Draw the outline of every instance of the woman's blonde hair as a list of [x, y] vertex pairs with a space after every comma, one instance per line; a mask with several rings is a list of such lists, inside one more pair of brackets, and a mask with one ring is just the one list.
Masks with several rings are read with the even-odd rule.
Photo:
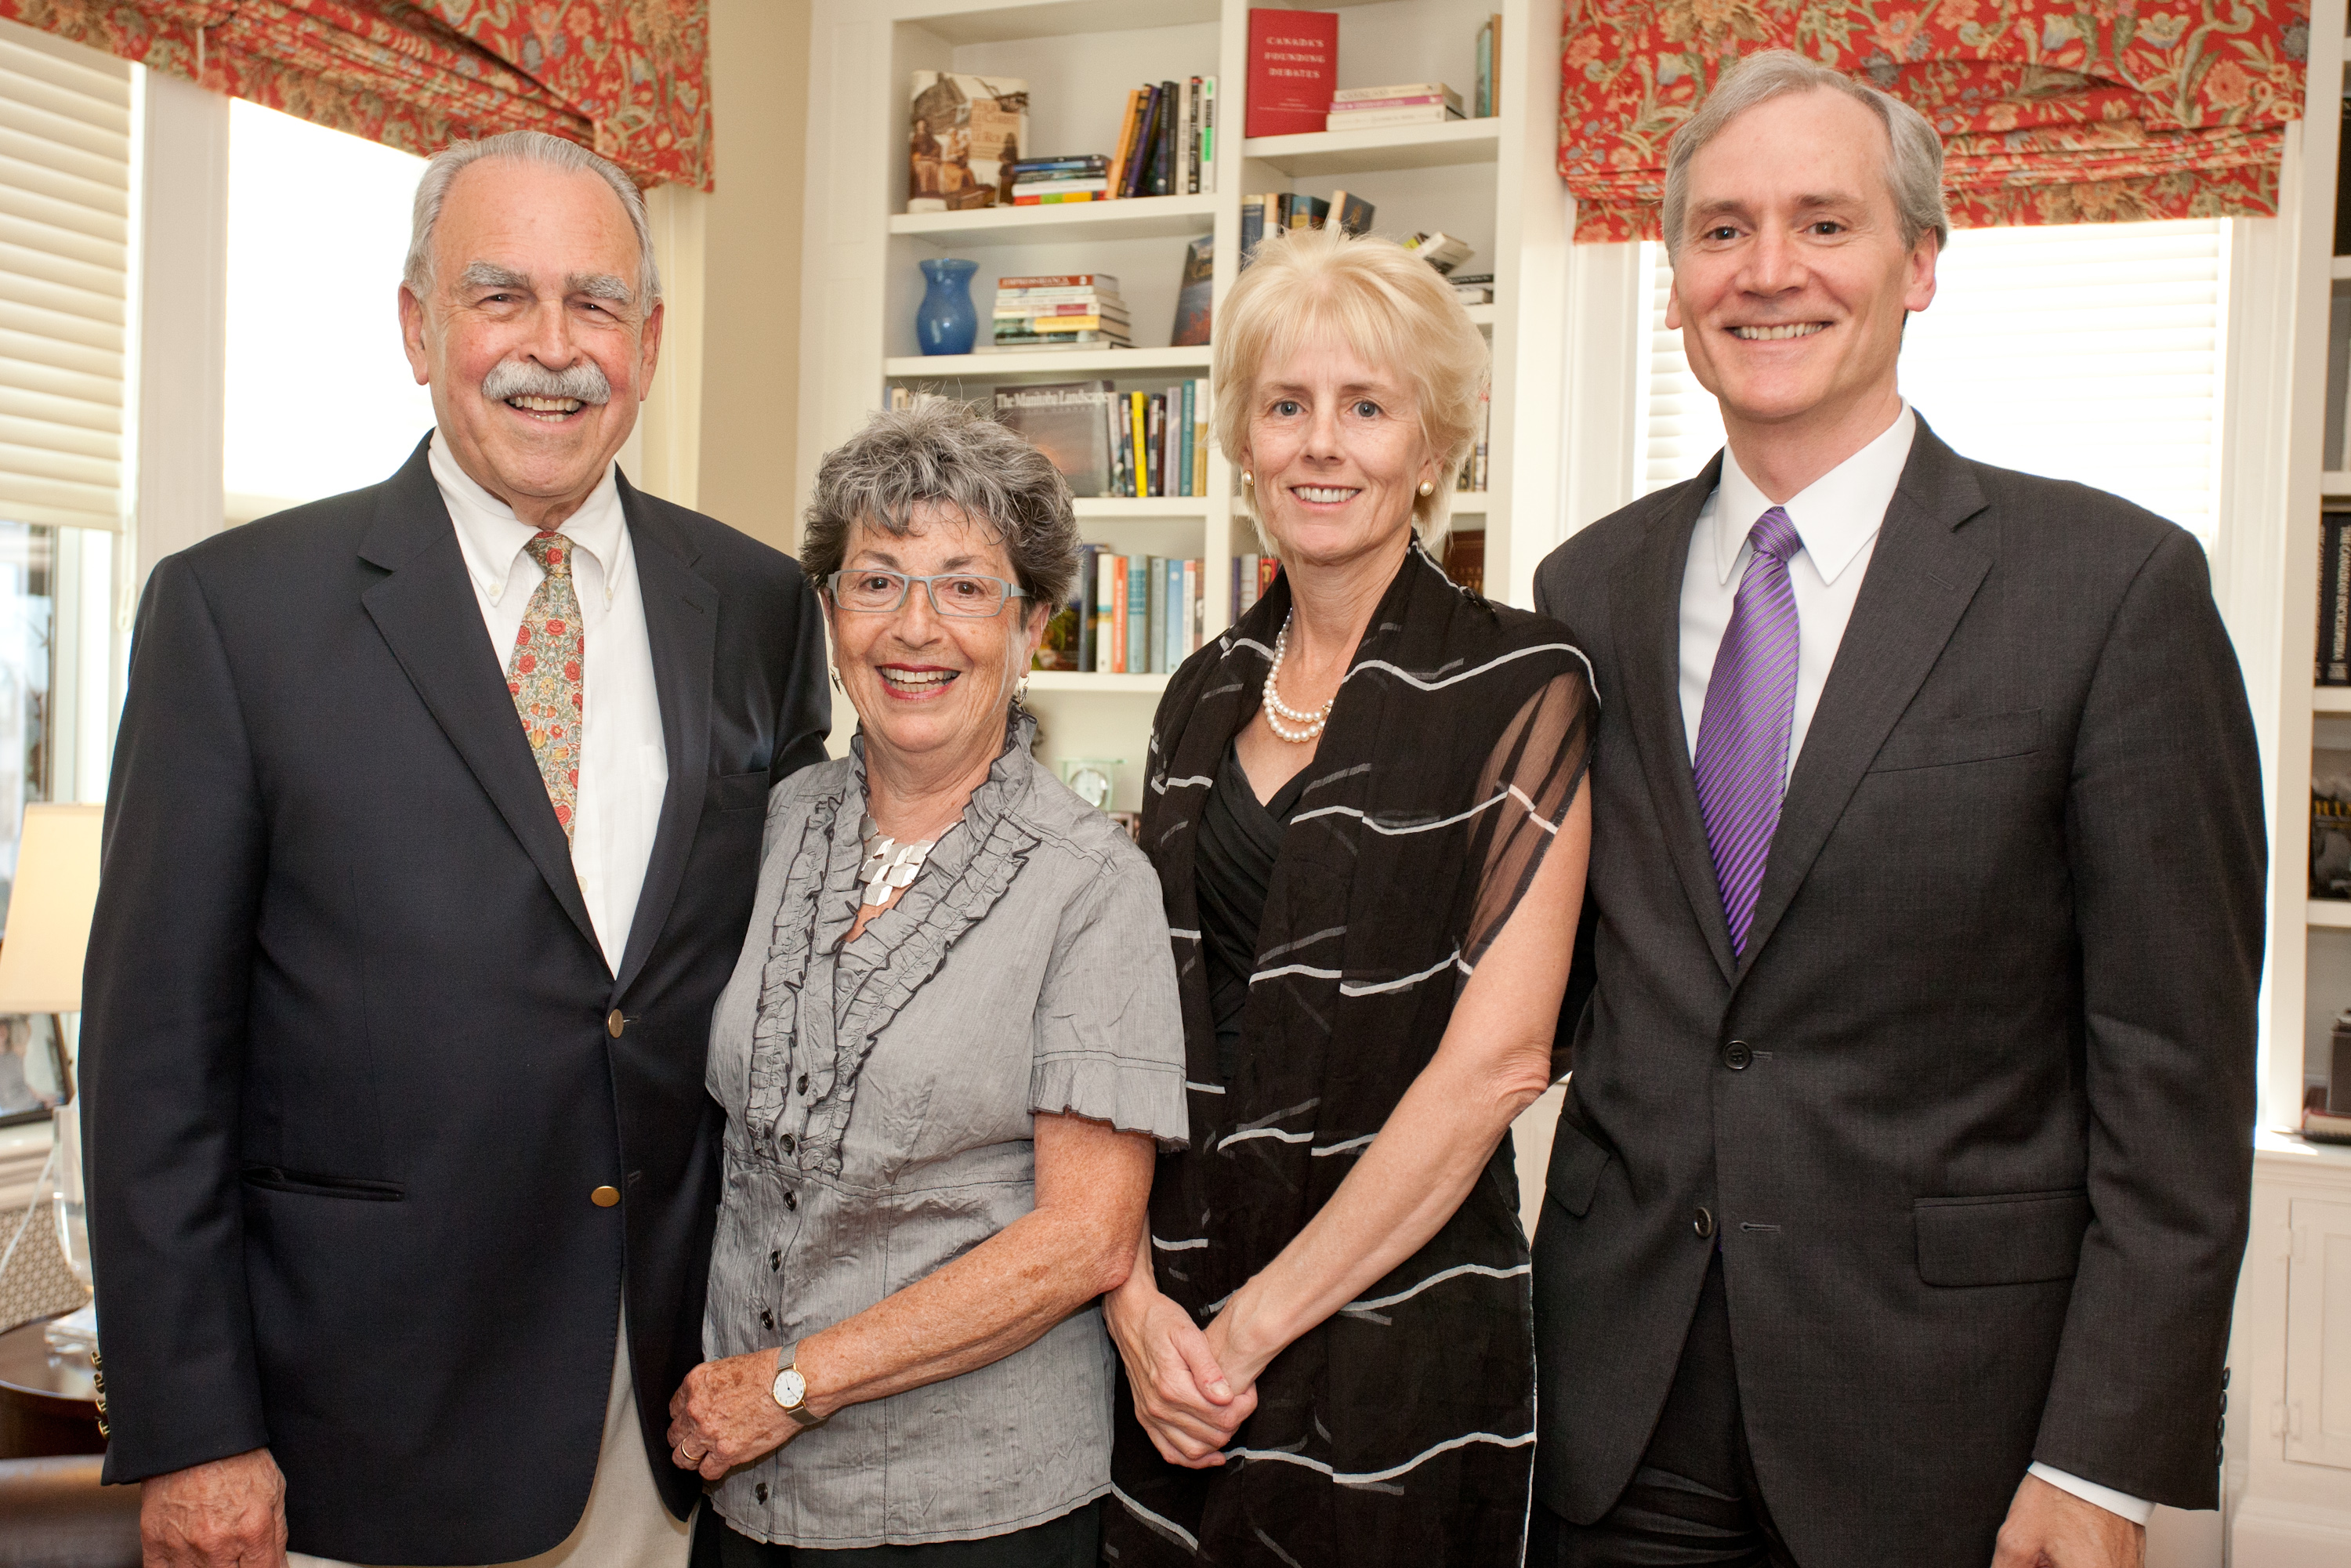
[[[1414, 393], [1421, 430], [1441, 469], [1433, 495], [1414, 497], [1415, 520], [1431, 540], [1445, 530], [1456, 476], [1469, 455], [1489, 377], [1490, 350], [1451, 288], [1431, 266], [1391, 240], [1347, 235], [1336, 225], [1321, 230], [1280, 231], [1261, 243], [1220, 308], [1216, 327], [1212, 378], [1217, 438], [1228, 458], [1238, 464], [1247, 443], [1257, 381], [1267, 365], [1282, 362], [1322, 331], [1332, 330], [1360, 358], [1406, 384]], [[1253, 486], [1243, 486], [1242, 500], [1253, 517], [1259, 517]]]

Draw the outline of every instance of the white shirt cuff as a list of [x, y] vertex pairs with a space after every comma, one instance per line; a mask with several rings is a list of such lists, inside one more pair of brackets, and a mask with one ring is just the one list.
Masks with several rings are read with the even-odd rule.
[[2156, 1505], [2151, 1502], [2086, 1480], [2036, 1461], [2030, 1466], [2028, 1473], [2074, 1496], [2144, 1527], [2150, 1520]]

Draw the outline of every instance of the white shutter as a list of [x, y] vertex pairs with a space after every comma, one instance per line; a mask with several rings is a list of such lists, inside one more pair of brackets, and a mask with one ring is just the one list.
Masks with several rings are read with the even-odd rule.
[[0, 23], [0, 521], [113, 529], [121, 527], [131, 177], [131, 67], [128, 63], [13, 23]]
[[[1960, 230], [1938, 262], [1936, 300], [1907, 322], [1899, 371], [1902, 392], [1941, 438], [1969, 458], [2085, 484], [2123, 496], [2212, 542], [2216, 533], [2229, 235], [2224, 220]], [[1668, 277], [1661, 245], [1645, 247], [1651, 313], [1637, 456], [1644, 494], [1694, 475], [1723, 442], [1719, 411], [1688, 371], [1677, 334], [1663, 327]]]

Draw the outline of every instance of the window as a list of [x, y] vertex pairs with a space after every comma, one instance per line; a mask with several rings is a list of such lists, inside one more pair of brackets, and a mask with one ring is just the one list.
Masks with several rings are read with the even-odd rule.
[[413, 156], [238, 99], [230, 108], [229, 293], [224, 479], [230, 521], [242, 522], [282, 507], [378, 483], [401, 466], [434, 420], [428, 390], [415, 384], [401, 345], [395, 298], [408, 240], [412, 201], [424, 162]]
[[[1959, 230], [1938, 262], [1936, 300], [1907, 322], [1899, 371], [1902, 392], [1939, 436], [1963, 455], [1992, 465], [2080, 482], [2123, 496], [2196, 533], [2210, 548], [2217, 536], [2229, 235], [2226, 220]], [[1679, 336], [1663, 325], [1670, 276], [1660, 244], [1644, 246], [1644, 274], [1650, 281], [1649, 350], [1641, 362], [1635, 459], [1637, 487], [1646, 494], [1694, 475], [1723, 443], [1716, 402], [1689, 372]]]

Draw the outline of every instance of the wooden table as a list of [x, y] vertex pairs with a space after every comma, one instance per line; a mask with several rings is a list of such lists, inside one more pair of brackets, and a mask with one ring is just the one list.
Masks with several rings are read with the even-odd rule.
[[93, 1375], [86, 1357], [52, 1354], [43, 1337], [47, 1320], [37, 1320], [0, 1334], [0, 1458], [102, 1453], [107, 1446], [98, 1428]]

